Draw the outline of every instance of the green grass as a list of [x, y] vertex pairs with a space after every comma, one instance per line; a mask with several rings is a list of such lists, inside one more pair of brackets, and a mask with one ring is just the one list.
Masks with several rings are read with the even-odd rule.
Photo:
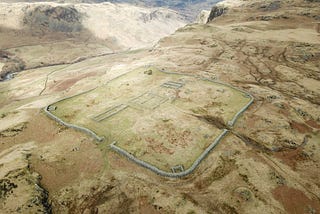
[[[165, 171], [170, 171], [171, 167], [180, 164], [186, 168], [190, 167], [199, 156], [215, 139], [223, 131], [197, 118], [192, 114], [219, 115], [227, 122], [248, 102], [249, 98], [244, 97], [242, 92], [236, 90], [223, 85], [178, 74], [168, 74], [161, 72], [156, 68], [141, 67], [115, 79], [106, 84], [92, 91], [53, 104], [58, 107], [54, 114], [66, 122], [85, 127], [106, 138], [104, 146], [116, 141], [117, 145], [139, 158]], [[128, 105], [127, 108], [108, 118], [99, 122], [93, 120], [94, 117], [105, 112], [109, 109], [120, 104]], [[184, 82], [185, 86], [177, 90], [161, 87], [162, 84], [169, 81]], [[163, 97], [168, 100], [155, 109], [148, 108], [147, 102], [158, 104]], [[146, 93], [157, 95], [146, 96], [151, 100], [138, 99], [131, 101], [135, 98]], [[152, 69], [152, 75], [145, 74], [144, 71]]]

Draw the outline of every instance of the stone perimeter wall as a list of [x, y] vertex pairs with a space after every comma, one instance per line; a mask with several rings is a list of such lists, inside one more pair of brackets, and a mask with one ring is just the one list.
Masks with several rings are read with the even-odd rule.
[[[190, 168], [182, 172], [176, 173], [172, 173], [163, 171], [152, 165], [146, 162], [135, 157], [131, 154], [119, 147], [115, 145], [117, 142], [113, 142], [110, 146], [112, 149], [135, 163], [152, 171], [159, 175], [166, 177], [176, 178], [180, 178], [188, 175], [192, 173], [197, 167], [201, 162], [222, 139], [230, 130], [224, 129], [223, 131], [215, 140], [197, 159]], [[44, 110], [46, 114], [57, 122], [68, 127], [85, 133], [91, 136], [97, 140], [97, 141], [101, 142], [105, 139], [99, 136], [95, 133], [89, 129], [65, 122], [53, 114], [48, 110], [51, 105], [50, 105], [46, 107], [45, 106]], [[250, 101], [237, 113], [235, 115], [232, 120], [228, 121], [228, 126], [232, 127], [243, 112], [247, 110], [254, 101], [254, 97], [250, 94], [243, 90], [235, 87], [226, 83], [223, 83], [218, 81], [212, 80], [205, 78], [198, 78], [204, 81], [207, 81], [226, 86], [236, 90], [240, 91], [250, 97]], [[178, 72], [163, 71], [159, 70], [159, 71], [167, 74], [180, 75], [191, 76], [197, 78], [197, 76], [190, 74], [176, 73]], [[96, 89], [97, 87], [92, 89], [70, 97], [64, 98], [58, 101], [59, 102], [87, 93]], [[116, 79], [126, 74], [126, 73], [116, 78]]]
[[192, 165], [191, 167], [186, 170], [182, 172], [176, 173], [164, 172], [166, 171], [161, 170], [154, 166], [146, 162], [135, 157], [134, 156], [123, 149], [115, 145], [116, 143], [117, 142], [113, 142], [110, 146], [113, 150], [119, 153], [128, 159], [143, 167], [144, 167], [154, 172], [159, 175], [166, 177], [176, 178], [180, 178], [188, 175], [192, 173], [207, 156], [211, 151], [221, 140], [229, 131], [225, 128], [223, 131], [214, 141], [196, 160]]
[[[104, 138], [99, 136], [95, 133], [89, 129], [72, 124], [70, 124], [64, 121], [53, 114], [49, 111], [49, 109], [51, 105], [49, 105], [44, 108], [44, 111], [47, 115], [58, 123], [70, 128], [72, 128], [79, 131], [83, 132], [96, 139], [97, 141], [101, 142], [105, 139]], [[72, 95], [74, 96], [64, 98], [56, 102], [57, 103], [74, 97], [79, 96], [86, 93], [90, 92], [96, 89], [97, 87], [94, 88], [89, 90], [81, 93], [80, 94]]]
[[45, 113], [51, 118], [60, 124], [61, 124], [67, 127], [72, 128], [79, 131], [83, 132], [91, 136], [97, 140], [97, 141], [101, 142], [105, 139], [102, 137], [100, 137], [95, 133], [89, 129], [72, 124], [67, 123], [62, 120], [56, 116], [51, 113], [48, 109], [49, 109], [50, 105], [45, 108], [44, 109]]
[[[232, 127], [240, 116], [241, 116], [241, 114], [247, 110], [254, 101], [254, 97], [252, 95], [245, 91], [241, 89], [235, 87], [229, 84], [218, 81], [213, 80], [206, 78], [198, 78], [204, 81], [208, 81], [213, 83], [218, 84], [225, 86], [226, 86], [233, 89], [241, 92], [245, 94], [246, 94], [246, 96], [250, 97], [250, 101], [240, 110], [235, 115], [232, 119], [233, 120], [228, 121], [228, 126]], [[160, 71], [167, 74], [180, 75], [191, 76], [197, 78], [197, 76], [190, 74], [186, 74], [174, 72], [166, 71]]]

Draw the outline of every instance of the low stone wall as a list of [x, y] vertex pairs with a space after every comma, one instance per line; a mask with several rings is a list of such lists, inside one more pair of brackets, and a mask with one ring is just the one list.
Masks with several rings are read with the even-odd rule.
[[223, 131], [214, 141], [196, 160], [192, 165], [191, 167], [186, 170], [182, 172], [176, 173], [167, 172], [160, 169], [146, 162], [135, 157], [134, 156], [123, 149], [115, 145], [117, 143], [115, 142], [114, 142], [110, 145], [111, 149], [112, 149], [125, 157], [130, 160], [141, 166], [150, 170], [156, 173], [157, 174], [165, 177], [178, 178], [186, 176], [192, 173], [207, 156], [211, 151], [222, 139], [229, 131], [225, 128]]
[[[221, 140], [229, 131], [225, 128], [223, 131], [215, 140], [196, 160], [191, 167], [186, 170], [182, 172], [175, 173], [167, 172], [161, 170], [154, 166], [135, 157], [123, 149], [115, 145], [116, 141], [109, 146], [115, 151], [141, 166], [146, 168], [154, 172], [159, 175], [166, 177], [177, 178], [186, 176], [193, 172], [197, 167], [207, 156], [211, 151]], [[104, 140], [104, 138], [99, 136], [95, 133], [89, 129], [65, 122], [50, 112], [49, 109], [51, 105], [44, 108], [46, 114], [57, 122], [65, 126], [85, 133], [91, 136], [100, 142]], [[235, 115], [228, 123], [229, 126], [232, 127], [243, 112], [247, 110], [254, 101], [254, 97], [250, 94], [243, 90], [235, 87], [231, 85], [217, 81], [211, 80], [212, 79], [203, 78], [197, 77], [202, 80], [211, 82], [232, 88], [232, 89], [237, 90], [243, 93], [247, 96], [250, 97], [250, 101], [239, 111]], [[189, 76], [197, 78], [196, 75], [165, 71], [159, 71], [168, 74]], [[57, 103], [83, 94], [88, 93], [96, 89], [97, 88], [92, 89], [73, 96], [64, 98], [56, 102]], [[117, 77], [116, 79], [127, 74], [127, 72]]]
[[[204, 81], [208, 81], [213, 83], [218, 84], [225, 86], [226, 86], [235, 90], [237, 90], [243, 93], [247, 96], [250, 97], [250, 101], [239, 111], [238, 111], [232, 119], [228, 122], [228, 126], [232, 127], [243, 112], [247, 110], [254, 101], [254, 97], [250, 94], [247, 92], [243, 90], [226, 83], [205, 78], [199, 78]], [[175, 72], [165, 71], [159, 70], [159, 71], [167, 74], [182, 75], [188, 76], [197, 77], [196, 75], [179, 73]]]
[[247, 110], [254, 101], [254, 97], [252, 95], [248, 94], [247, 95], [251, 98], [249, 102], [250, 103], [246, 103], [248, 104], [246, 105], [237, 113], [236, 114], [233, 118], [233, 119], [228, 122], [228, 125], [232, 127], [234, 125], [237, 120], [241, 115], [243, 113]]
[[94, 138], [98, 141], [100, 142], [104, 140], [104, 138], [103, 137], [99, 137], [97, 134], [90, 130], [86, 128], [82, 127], [72, 124], [67, 123], [62, 120], [51, 113], [48, 109], [50, 106], [50, 105], [46, 107], [45, 106], [44, 110], [47, 115], [54, 120], [59, 123], [67, 127], [72, 128], [79, 131], [83, 132]]
[[[79, 131], [83, 132], [88, 135], [93, 137], [94, 138], [98, 141], [100, 142], [104, 140], [104, 138], [99, 136], [95, 133], [89, 129], [65, 122], [61, 119], [56, 116], [49, 111], [49, 109], [51, 105], [48, 106], [44, 108], [44, 112], [51, 118], [60, 124], [61, 124], [67, 127], [72, 128]], [[65, 98], [57, 102], [63, 101], [63, 100], [71, 98], [72, 97], [67, 97], [69, 98]], [[78, 94], [79, 95], [74, 95], [76, 96], [80, 95]], [[94, 90], [93, 88], [92, 90]], [[85, 93], [87, 93], [86, 91]]]

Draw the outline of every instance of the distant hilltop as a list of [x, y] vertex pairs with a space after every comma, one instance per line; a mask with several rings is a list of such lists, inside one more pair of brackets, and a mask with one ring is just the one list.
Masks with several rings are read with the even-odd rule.
[[[2, 12], [0, 19], [0, 27], [4, 27], [10, 29], [29, 31], [33, 34], [38, 34], [45, 35], [60, 32], [65, 34], [76, 33], [82, 33], [87, 32], [96, 38], [111, 41], [113, 45], [122, 49], [133, 48], [138, 48], [151, 45], [156, 42], [161, 38], [170, 34], [180, 27], [185, 26], [186, 20], [175, 11], [164, 8], [148, 8], [125, 4], [104, 3], [100, 4], [87, 4], [83, 3], [71, 4], [66, 4], [51, 2], [32, 3], [22, 2], [17, 4], [4, 3], [0, 4], [0, 9]], [[8, 46], [7, 42], [4, 46]]]
[[152, 7], [163, 7], [172, 9], [177, 11], [185, 17], [189, 21], [194, 21], [196, 17], [200, 12], [201, 10], [211, 8], [215, 4], [223, 0], [2, 0], [2, 2], [6, 2], [10, 3], [15, 2], [46, 2], [69, 3], [101, 3], [105, 2], [118, 3], [126, 3], [139, 6]]

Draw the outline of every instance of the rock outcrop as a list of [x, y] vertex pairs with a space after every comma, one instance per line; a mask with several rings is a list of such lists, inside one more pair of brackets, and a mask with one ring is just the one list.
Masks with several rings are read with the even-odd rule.
[[[91, 33], [91, 38], [102, 40], [113, 44], [111, 45], [125, 49], [132, 48], [139, 48], [147, 46], [151, 46], [161, 38], [169, 35], [179, 28], [184, 26], [186, 22], [185, 18], [175, 11], [163, 8], [148, 8], [135, 6], [127, 4], [99, 3], [101, 4], [85, 4], [81, 3], [75, 4], [61, 4], [49, 2], [42, 2], [40, 3], [17, 3], [13, 4], [5, 3], [0, 3], [0, 11], [2, 11], [0, 18], [0, 28], [4, 27], [9, 29], [0, 29], [0, 33], [9, 32], [10, 29], [18, 29], [21, 31], [13, 33], [18, 34], [23, 38], [26, 30], [34, 36], [43, 38], [52, 36], [56, 40], [62, 37], [62, 33], [71, 37], [79, 37], [79, 34], [88, 37]], [[57, 34], [51, 36], [53, 33]]]
[[44, 5], [40, 5], [32, 8], [25, 13], [25, 17], [23, 19], [23, 24], [33, 29], [47, 30], [57, 32], [77, 32], [81, 31], [83, 27], [81, 23], [82, 19], [82, 15], [72, 6], [58, 6]]
[[228, 9], [227, 7], [219, 6], [214, 6], [211, 11], [207, 20], [207, 22], [209, 22], [220, 16], [224, 14]]
[[25, 68], [25, 64], [23, 60], [6, 51], [4, 51], [0, 50], [0, 62], [2, 65], [0, 68], [0, 81], [11, 78], [10, 75], [14, 75], [13, 74], [21, 71]]
[[[5, 150], [0, 153], [0, 209], [2, 213], [51, 213], [51, 207], [48, 201], [48, 192], [40, 186], [40, 175], [30, 170], [28, 160], [31, 154], [31, 151], [35, 146], [34, 142], [14, 146], [9, 149]], [[20, 200], [17, 201], [17, 196]]]

